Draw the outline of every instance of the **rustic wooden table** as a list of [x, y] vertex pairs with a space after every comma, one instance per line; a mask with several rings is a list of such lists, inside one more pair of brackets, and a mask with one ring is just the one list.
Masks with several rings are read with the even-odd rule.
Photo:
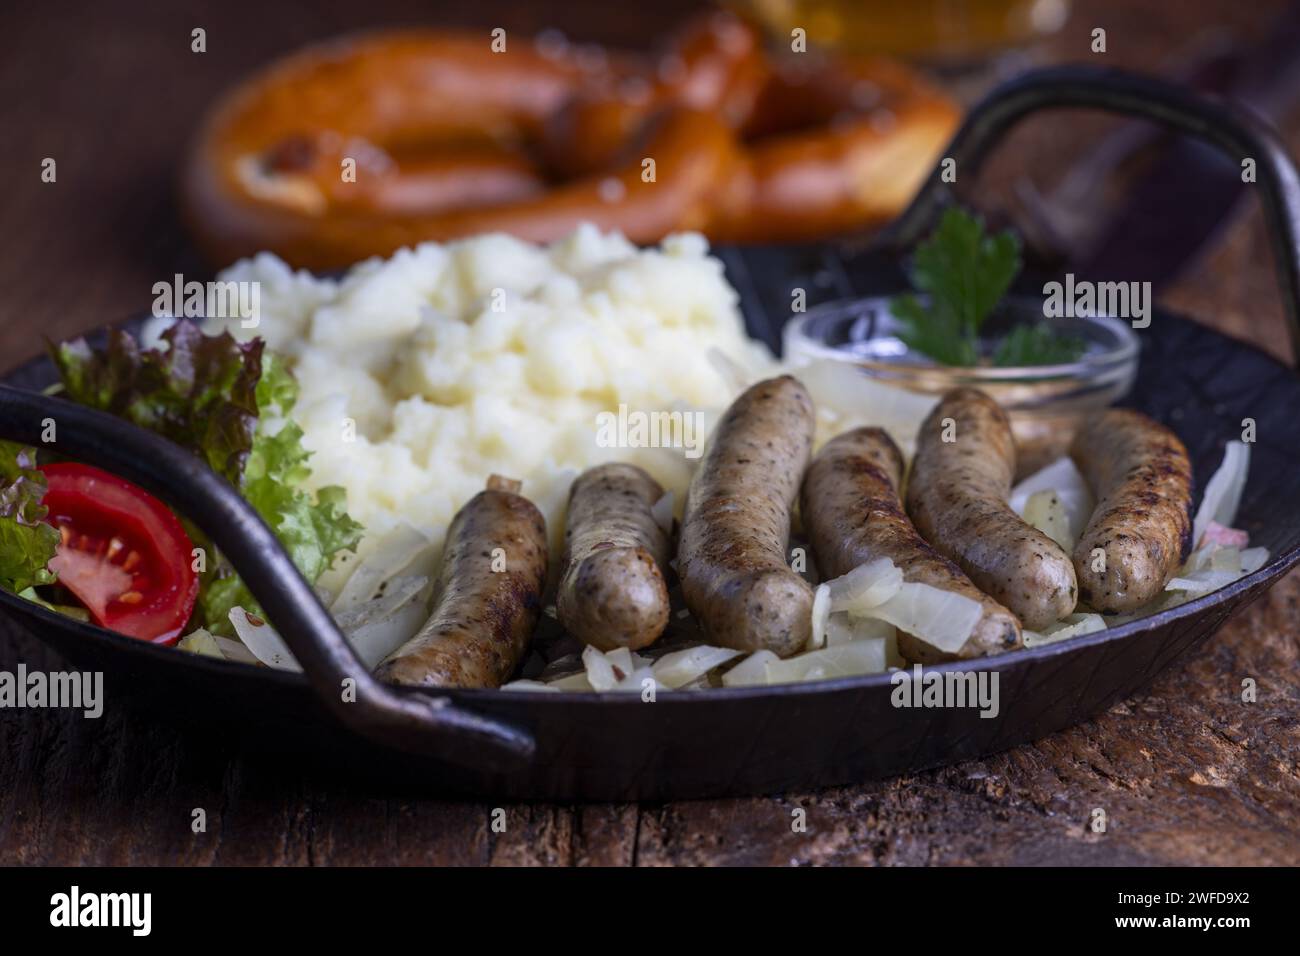
[[[1300, 864], [1298, 575], [1293, 575], [1139, 696], [1079, 727], [993, 758], [881, 783], [773, 798], [643, 805], [507, 805], [505, 833], [492, 832], [490, 804], [451, 802], [303, 776], [205, 739], [113, 709], [94, 722], [63, 711], [0, 710], [0, 863], [446, 864], [1051, 863], [1068, 865], [1145, 863]], [[186, 136], [215, 93], [254, 66], [307, 41], [361, 26], [431, 23], [506, 27], [523, 35], [554, 25], [575, 36], [633, 45], [668, 28], [688, 3], [555, 5], [508, 0], [432, 5], [414, 0], [301, 4], [159, 3], [10, 5], [0, 11], [6, 55], [0, 58], [0, 234], [7, 238], [0, 259], [0, 366], [8, 367], [40, 349], [40, 336], [63, 337], [146, 308], [155, 280], [204, 271], [175, 217], [172, 183]], [[1097, 25], [1108, 29], [1106, 64], [1151, 69], [1218, 33], [1257, 38], [1274, 3], [1076, 0], [1068, 26], [1033, 54], [1041, 62], [1089, 59], [1088, 34]], [[1252, 210], [1165, 302], [1284, 356], [1285, 338], [1257, 213]], [[1041, 182], [1105, 126], [1074, 118], [1068, 124], [1045, 119], [1019, 132], [992, 174], [995, 185], [1030, 168]], [[34, 639], [0, 622], [0, 670], [58, 667], [58, 660]], [[1247, 675], [1259, 682], [1259, 703], [1243, 708], [1238, 690]], [[1094, 835], [1086, 824], [1096, 806], [1107, 811], [1108, 832]], [[207, 29], [207, 54], [190, 53], [190, 30]], [[209, 814], [206, 834], [191, 833], [191, 812], [201, 806]], [[56, 184], [38, 178], [44, 157], [58, 159]], [[792, 833], [791, 812], [807, 810], [807, 833]]]

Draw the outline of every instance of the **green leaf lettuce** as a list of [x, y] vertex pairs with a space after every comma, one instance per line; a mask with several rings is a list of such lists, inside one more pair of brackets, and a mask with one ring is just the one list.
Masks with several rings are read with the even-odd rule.
[[44, 521], [48, 511], [41, 503], [47, 489], [44, 475], [36, 469], [35, 449], [0, 440], [0, 586], [15, 593], [22, 592], [34, 586], [53, 583], [56, 576], [46, 567], [56, 552], [60, 539], [59, 533]]
[[[346, 514], [344, 489], [332, 486], [310, 492], [305, 485], [311, 474], [301, 428], [289, 418], [297, 398], [297, 384], [280, 359], [265, 350], [259, 338], [243, 344], [226, 333], [209, 337], [190, 323], [180, 322], [164, 333], [167, 349], [144, 350], [125, 332], [113, 331], [104, 349], [96, 350], [80, 339], [51, 349], [68, 398], [116, 414], [188, 448], [233, 484], [273, 530], [306, 578], [315, 583], [339, 551], [355, 548], [363, 529]], [[195, 532], [195, 540], [208, 550], [197, 612], [202, 624], [215, 633], [232, 634], [228, 614], [236, 605], [258, 614], [261, 610], [230, 564]]]

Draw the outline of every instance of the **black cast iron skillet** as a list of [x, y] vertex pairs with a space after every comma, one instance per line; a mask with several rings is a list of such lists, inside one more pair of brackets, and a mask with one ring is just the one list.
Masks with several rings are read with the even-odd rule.
[[[1242, 418], [1255, 418], [1258, 437], [1239, 523], [1273, 554], [1266, 567], [1218, 592], [1152, 617], [1068, 641], [938, 670], [979, 668], [999, 674], [1000, 712], [985, 719], [974, 709], [903, 709], [892, 707], [888, 674], [795, 685], [661, 694], [653, 704], [627, 694], [545, 694], [458, 690], [434, 692], [391, 687], [374, 681], [264, 523], [228, 484], [179, 447], [112, 417], [38, 393], [56, 377], [48, 362], [40, 359], [10, 374], [0, 389], [0, 436], [39, 446], [43, 419], [56, 419], [59, 453], [115, 472], [155, 493], [198, 524], [233, 562], [305, 670], [294, 674], [192, 655], [130, 639], [55, 614], [1, 591], [0, 607], [79, 667], [106, 671], [108, 703], [127, 697], [161, 707], [173, 723], [214, 723], [282, 753], [309, 755], [338, 775], [382, 774], [437, 789], [519, 799], [660, 799], [760, 793], [837, 784], [969, 759], [1038, 738], [1087, 718], [1141, 689], [1168, 663], [1215, 631], [1235, 610], [1257, 597], [1300, 559], [1299, 380], [1289, 369], [1259, 351], [1183, 319], [1159, 311], [1143, 334], [1141, 365], [1131, 403], [1173, 426], [1187, 443], [1202, 482], [1217, 465], [1224, 440], [1240, 436]], [[1292, 335], [1299, 336], [1300, 177], [1273, 134], [1254, 119], [1150, 79], [1095, 69], [1061, 68], [1034, 73], [1005, 85], [972, 111], [946, 153], [968, 179], [1001, 134], [1028, 113], [1049, 107], [1097, 108], [1151, 119], [1213, 143], [1235, 160], [1255, 159]], [[923, 235], [949, 197], [937, 171], [878, 251], [888, 259]], [[355, 702], [344, 702], [344, 683], [355, 681]]]

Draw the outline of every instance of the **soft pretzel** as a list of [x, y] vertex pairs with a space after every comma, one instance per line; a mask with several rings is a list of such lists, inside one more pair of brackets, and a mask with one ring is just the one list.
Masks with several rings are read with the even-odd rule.
[[773, 68], [754, 108], [741, 127], [746, 160], [732, 198], [706, 230], [717, 241], [766, 242], [806, 240], [844, 233], [891, 218], [904, 208], [929, 173], [954, 130], [961, 114], [952, 103], [921, 83], [912, 71], [890, 60], [837, 60], [808, 66], [794, 58]]
[[221, 262], [268, 248], [298, 266], [328, 270], [414, 243], [502, 230], [535, 241], [555, 240], [585, 221], [648, 243], [676, 230], [695, 229], [724, 242], [804, 239], [844, 232], [893, 215], [917, 187], [956, 122], [956, 109], [901, 66], [885, 62], [825, 61], [804, 53], [776, 62], [764, 55], [756, 30], [730, 15], [710, 15], [691, 25], [662, 57], [647, 61], [508, 41], [505, 52], [494, 52], [488, 37], [413, 31], [350, 38], [309, 48], [271, 66], [228, 94], [205, 120], [191, 148], [181, 184], [186, 214], [206, 253]]

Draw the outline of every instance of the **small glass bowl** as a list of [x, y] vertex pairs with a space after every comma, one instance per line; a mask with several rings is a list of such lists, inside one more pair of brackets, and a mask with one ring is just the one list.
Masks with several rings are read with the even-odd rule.
[[881, 382], [924, 394], [939, 395], [959, 386], [978, 387], [999, 402], [1009, 413], [1018, 449], [1018, 475], [1027, 474], [1065, 454], [1076, 429], [1089, 413], [1118, 401], [1130, 390], [1137, 370], [1139, 342], [1128, 322], [1109, 316], [1043, 318], [1041, 298], [1009, 296], [984, 325], [979, 343], [980, 355], [991, 355], [997, 342], [1016, 325], [1046, 322], [1057, 332], [1082, 339], [1086, 350], [1079, 360], [1063, 364], [1021, 367], [946, 367], [911, 349], [898, 338], [899, 323], [891, 310], [888, 296], [826, 303], [788, 321], [783, 331], [785, 359], [793, 367], [824, 359], [850, 362]]

